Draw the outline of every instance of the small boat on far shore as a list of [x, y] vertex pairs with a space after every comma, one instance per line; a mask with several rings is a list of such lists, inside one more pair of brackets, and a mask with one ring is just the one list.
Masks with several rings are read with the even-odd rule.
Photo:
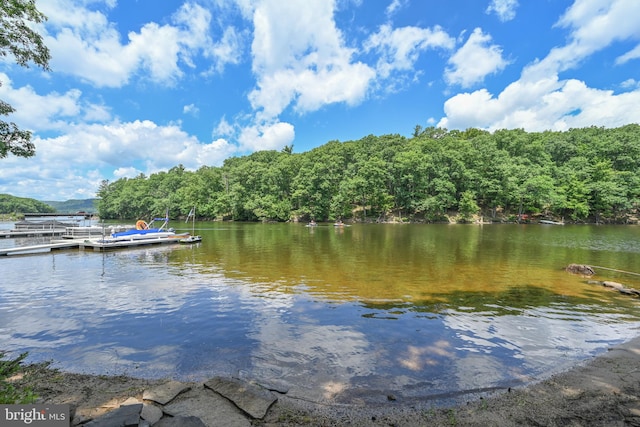
[[538, 220], [539, 224], [548, 225], [564, 225], [564, 222], [560, 222], [549, 220]]
[[202, 241], [202, 237], [198, 235], [188, 235], [190, 236], [186, 237], [180, 239], [180, 243], [188, 244], [201, 242]]

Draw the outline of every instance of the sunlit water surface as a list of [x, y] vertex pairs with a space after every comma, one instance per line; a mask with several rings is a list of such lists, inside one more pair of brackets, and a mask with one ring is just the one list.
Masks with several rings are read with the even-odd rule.
[[[639, 335], [640, 316], [638, 300], [590, 283], [586, 279], [562, 271], [568, 263], [581, 263], [633, 272], [640, 271], [640, 226], [442, 225], [357, 225], [338, 229], [326, 224], [311, 229], [297, 224], [255, 224], [199, 223], [197, 233], [203, 236], [203, 243], [192, 246], [157, 246], [102, 253], [75, 250], [38, 255], [0, 258], [0, 350], [15, 352], [29, 351], [31, 361], [53, 360], [56, 367], [77, 372], [202, 380], [218, 375], [230, 375], [283, 385], [313, 400], [346, 402], [381, 399], [391, 393], [398, 398], [434, 397], [520, 385], [546, 377], [604, 351], [609, 346]], [[599, 269], [596, 280], [615, 280], [640, 289], [640, 276]], [[1, 247], [36, 243], [36, 241], [0, 240]]]

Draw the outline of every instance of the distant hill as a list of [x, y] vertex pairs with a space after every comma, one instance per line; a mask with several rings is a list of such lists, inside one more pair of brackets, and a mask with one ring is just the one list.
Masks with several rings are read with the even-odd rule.
[[35, 213], [51, 213], [55, 212], [55, 208], [45, 202], [42, 202], [35, 199], [18, 197], [7, 194], [0, 194], [0, 214], [12, 214]]
[[65, 201], [42, 201], [51, 206], [55, 209], [55, 212], [66, 213], [85, 212], [89, 213], [93, 213], [97, 212], [97, 199], [93, 198], [94, 199], [72, 199]]

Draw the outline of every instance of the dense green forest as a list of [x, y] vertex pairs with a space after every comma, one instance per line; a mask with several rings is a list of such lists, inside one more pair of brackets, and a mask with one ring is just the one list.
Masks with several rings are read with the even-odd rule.
[[6, 194], [0, 194], [0, 214], [36, 213], [48, 213], [55, 212], [55, 210], [52, 206], [34, 199], [17, 197]]
[[331, 141], [307, 152], [296, 154], [291, 145], [280, 151], [260, 151], [247, 156], [227, 159], [221, 167], [203, 167], [193, 173], [178, 165], [166, 172], [121, 179], [114, 182], [103, 181], [98, 193], [98, 214], [105, 219], [129, 219], [154, 217], [168, 209], [172, 218], [184, 217], [195, 204], [199, 218], [253, 221], [287, 221], [293, 219], [333, 220], [338, 218], [369, 221], [394, 219], [436, 221], [444, 220], [454, 212], [457, 221], [469, 221], [480, 214], [486, 219], [515, 217], [519, 215], [542, 215], [578, 222], [623, 223], [635, 220], [640, 203], [640, 125], [632, 124], [614, 129], [591, 127], [566, 131], [526, 132], [522, 130], [499, 130], [492, 133], [476, 129], [460, 131], [417, 126], [410, 138], [398, 135], [368, 136], [356, 141]]

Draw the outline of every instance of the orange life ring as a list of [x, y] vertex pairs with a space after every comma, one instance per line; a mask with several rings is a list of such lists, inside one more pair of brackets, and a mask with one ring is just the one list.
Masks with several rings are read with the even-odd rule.
[[136, 223], [136, 229], [139, 230], [147, 230], [148, 228], [148, 224], [143, 220], [138, 220]]

